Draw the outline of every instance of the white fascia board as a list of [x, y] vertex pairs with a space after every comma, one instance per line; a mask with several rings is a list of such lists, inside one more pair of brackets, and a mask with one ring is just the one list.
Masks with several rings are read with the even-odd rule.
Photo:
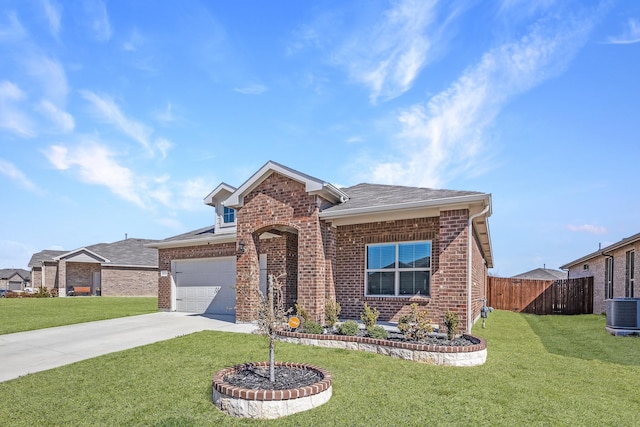
[[566, 270], [575, 265], [584, 263], [586, 261], [596, 258], [605, 254], [610, 255], [610, 252], [624, 247], [628, 245], [631, 245], [639, 241], [640, 241], [640, 233], [629, 237], [599, 250], [591, 253], [564, 265], [560, 266], [560, 269]]
[[326, 196], [333, 197], [335, 202], [348, 196], [336, 187], [323, 181], [277, 163], [272, 161], [269, 161], [263, 166], [244, 183], [228, 198], [223, 203], [222, 205], [233, 208], [239, 208], [243, 206], [244, 202], [244, 195], [256, 187], [270, 175], [275, 172], [301, 183], [305, 185], [305, 190], [311, 194], [320, 194]]
[[101, 266], [104, 267], [125, 268], [145, 268], [150, 269], [148, 268], [155, 269], [153, 268], [157, 269], [160, 267], [157, 265], [135, 265], [123, 264], [119, 264], [101, 263]]
[[[491, 205], [491, 197], [487, 194], [474, 195], [469, 195], [446, 198], [442, 199], [422, 200], [391, 205], [366, 207], [333, 211], [324, 211], [319, 213], [320, 218], [326, 220], [330, 220], [382, 213], [387, 212], [411, 210], [426, 208], [439, 208], [440, 210], [457, 208], [467, 208], [472, 204], [483, 202], [484, 206]], [[487, 216], [492, 215], [490, 209]]]
[[209, 244], [214, 244], [236, 242], [236, 233], [224, 233], [226, 234], [210, 237], [205, 237], [193, 239], [176, 240], [165, 242], [158, 242], [145, 245], [147, 247], [161, 249], [193, 246], [201, 246]]
[[236, 190], [236, 188], [223, 182], [222, 182], [211, 192], [203, 199], [204, 203], [211, 206], [215, 206], [214, 200], [221, 191], [225, 191], [231, 194]]
[[104, 262], [108, 263], [110, 260], [84, 247], [66, 253], [53, 258], [55, 261], [59, 261], [64, 258], [67, 258], [72, 255], [82, 252], [86, 252], [98, 258]]

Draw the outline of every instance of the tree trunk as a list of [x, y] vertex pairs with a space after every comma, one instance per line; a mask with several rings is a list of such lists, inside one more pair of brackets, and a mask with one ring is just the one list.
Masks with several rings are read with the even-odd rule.
[[275, 329], [274, 298], [273, 283], [273, 279], [270, 277], [268, 281], [268, 295], [269, 323], [271, 323], [271, 329], [269, 332], [269, 340], [270, 344], [269, 349], [269, 370], [270, 380], [272, 383], [275, 382]]

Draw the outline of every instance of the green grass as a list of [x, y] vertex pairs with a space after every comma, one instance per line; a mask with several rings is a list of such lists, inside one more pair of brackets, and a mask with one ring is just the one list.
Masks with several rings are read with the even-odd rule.
[[122, 425], [169, 426], [281, 425], [285, 426], [328, 425], [432, 426], [471, 425], [512, 426], [582, 426], [603, 425], [620, 426], [637, 425], [640, 396], [639, 338], [612, 337], [604, 331], [604, 317], [595, 315], [567, 317], [526, 315], [496, 310], [489, 316], [487, 329], [475, 328], [473, 333], [488, 339], [488, 363], [478, 367], [464, 368], [429, 366], [368, 353], [277, 343], [277, 360], [312, 363], [325, 367], [334, 374], [333, 398], [326, 404], [313, 410], [269, 422], [240, 420], [222, 414], [211, 404], [211, 377], [215, 371], [237, 363], [266, 360], [268, 342], [261, 336], [213, 332], [201, 332], [31, 375], [0, 384], [0, 396], [4, 396], [0, 417], [4, 425], [16, 426], [79, 425], [105, 426]]
[[157, 311], [157, 297], [69, 297], [65, 298], [0, 298], [0, 334], [5, 334], [92, 321], [149, 313]]

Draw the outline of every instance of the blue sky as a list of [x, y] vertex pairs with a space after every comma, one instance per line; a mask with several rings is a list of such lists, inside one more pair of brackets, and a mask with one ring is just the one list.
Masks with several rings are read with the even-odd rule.
[[45, 249], [71, 249], [131, 237], [161, 239], [213, 223], [213, 210], [201, 200], [222, 181], [238, 186], [269, 159], [340, 186], [367, 182], [491, 192], [494, 212], [490, 222], [496, 276], [511, 276], [545, 265], [551, 269], [640, 231], [639, 169], [640, 137], [640, 2], [633, 0], [607, 1], [528, 0], [478, 1], [198, 1], [4, 0], [0, 5], [0, 231], [0, 268], [25, 268], [32, 253]]

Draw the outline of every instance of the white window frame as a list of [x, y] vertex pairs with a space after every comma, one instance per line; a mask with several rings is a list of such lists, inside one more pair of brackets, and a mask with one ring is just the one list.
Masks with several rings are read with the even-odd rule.
[[626, 269], [625, 280], [625, 296], [632, 298], [634, 297], [635, 273], [635, 250], [631, 250], [626, 252], [625, 256], [626, 260], [625, 271]]
[[605, 258], [605, 272], [604, 283], [605, 299], [609, 299], [613, 298], [614, 293], [613, 278], [613, 257], [607, 256]]
[[[417, 296], [431, 297], [431, 265], [433, 250], [433, 245], [431, 240], [420, 240], [418, 241], [411, 241], [393, 242], [369, 244], [365, 246], [364, 287], [365, 297], [398, 298], [411, 298]], [[429, 266], [425, 267], [403, 268], [399, 267], [399, 249], [402, 244], [423, 244], [425, 243], [429, 245]], [[400, 272], [410, 272], [412, 271], [421, 272], [427, 272], [428, 276], [428, 294], [400, 294]], [[382, 269], [371, 269], [367, 268], [368, 264], [369, 247], [376, 247], [389, 246], [395, 246], [395, 265], [393, 269], [388, 268]], [[369, 287], [368, 282], [369, 274], [375, 272], [394, 272], [394, 294], [372, 294], [368, 292]]]
[[[223, 206], [222, 209], [222, 216], [221, 214], [222, 221], [222, 225], [225, 226], [233, 225], [236, 223], [237, 213], [235, 209], [226, 207], [227, 206]], [[233, 221], [227, 221], [227, 210], [232, 211], [233, 213]]]

